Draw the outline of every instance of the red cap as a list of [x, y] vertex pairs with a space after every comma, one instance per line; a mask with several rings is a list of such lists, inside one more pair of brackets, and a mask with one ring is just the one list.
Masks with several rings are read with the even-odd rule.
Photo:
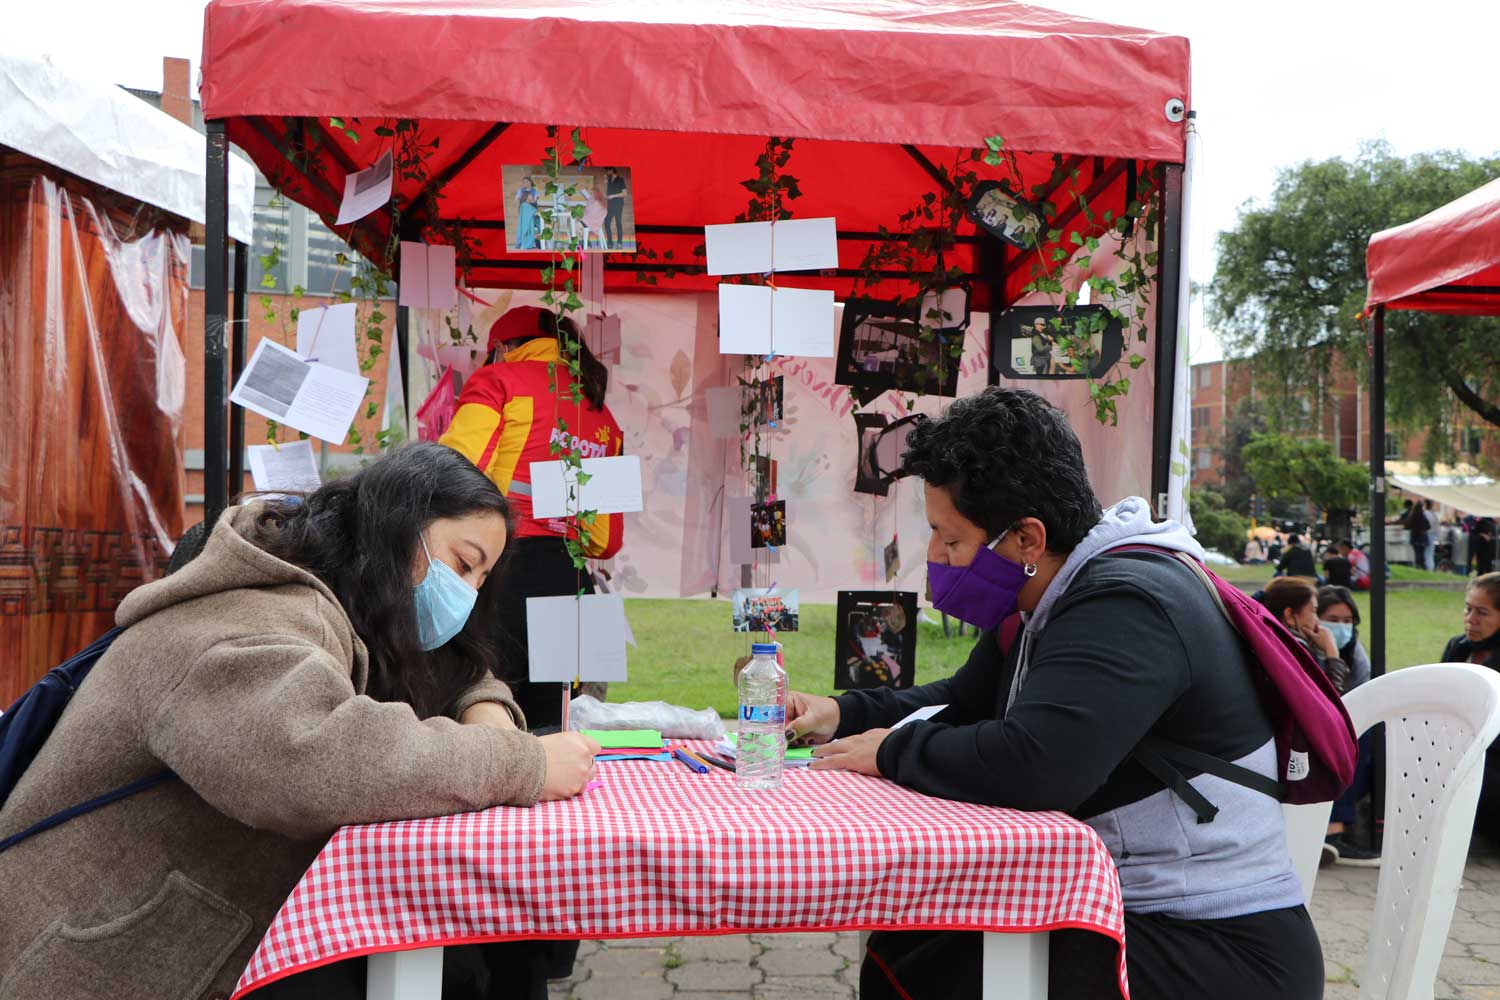
[[497, 345], [514, 340], [527, 339], [546, 335], [542, 322], [542, 318], [546, 310], [533, 306], [521, 306], [509, 310], [496, 319], [489, 331], [487, 350], [493, 350]]

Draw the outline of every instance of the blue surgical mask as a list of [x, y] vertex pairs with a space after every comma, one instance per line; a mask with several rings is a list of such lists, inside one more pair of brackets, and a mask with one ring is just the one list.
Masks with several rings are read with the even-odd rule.
[[1324, 621], [1320, 623], [1324, 629], [1329, 631], [1337, 647], [1342, 650], [1354, 636], [1355, 626], [1351, 623], [1344, 623]]
[[477, 601], [478, 591], [469, 585], [446, 563], [432, 559], [423, 539], [418, 536], [429, 563], [427, 575], [414, 589], [414, 604], [421, 648], [425, 651], [437, 649], [451, 640], [463, 629]]

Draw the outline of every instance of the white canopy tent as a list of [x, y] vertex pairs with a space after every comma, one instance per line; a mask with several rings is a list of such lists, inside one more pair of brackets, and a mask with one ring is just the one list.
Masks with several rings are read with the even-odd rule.
[[1500, 483], [1484, 477], [1431, 476], [1427, 477], [1395, 475], [1390, 477], [1390, 483], [1401, 490], [1475, 516], [1500, 517]]
[[[70, 77], [50, 62], [0, 51], [0, 146], [7, 146], [101, 186], [200, 224], [205, 221], [205, 138], [198, 132], [115, 86]], [[228, 233], [232, 239], [245, 244], [251, 243], [255, 179], [253, 166], [237, 156], [230, 156]]]

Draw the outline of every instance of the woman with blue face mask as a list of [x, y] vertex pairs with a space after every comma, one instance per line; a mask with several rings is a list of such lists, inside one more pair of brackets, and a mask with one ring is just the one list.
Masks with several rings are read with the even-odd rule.
[[[1373, 784], [1373, 735], [1368, 732], [1361, 736], [1354, 779], [1343, 795], [1333, 803], [1321, 861], [1324, 866], [1335, 863], [1363, 867], [1379, 867], [1380, 853], [1356, 843], [1347, 834], [1356, 821], [1360, 801], [1369, 794]], [[1350, 666], [1345, 693], [1371, 679], [1371, 665], [1367, 653], [1358, 637], [1360, 615], [1351, 590], [1342, 586], [1324, 586], [1318, 590], [1316, 609], [1320, 627], [1329, 633], [1342, 661]]]
[[[1135, 1000], [1214, 996], [1216, 1000], [1311, 999], [1323, 994], [1322, 953], [1287, 853], [1280, 803], [1263, 791], [1179, 767], [1162, 755], [1182, 748], [1273, 777], [1276, 769], [1274, 732], [1258, 698], [1245, 648], [1196, 573], [1178, 555], [1201, 561], [1205, 553], [1180, 524], [1153, 521], [1147, 501], [1131, 497], [1103, 510], [1093, 492], [1077, 438], [1061, 412], [1033, 392], [992, 387], [912, 430], [904, 457], [905, 471], [923, 479], [929, 524], [928, 575], [933, 607], [984, 629], [966, 664], [952, 677], [914, 688], [850, 691], [836, 698], [789, 694], [789, 736], [817, 744], [813, 769], [843, 768], [886, 778], [928, 795], [1003, 807], [1067, 812], [1095, 829], [1117, 865], [1124, 903], [1129, 986]], [[860, 984], [861, 1000], [979, 997], [982, 960], [978, 933], [926, 931], [872, 934]], [[1060, 930], [1051, 934], [1048, 995], [1082, 999], [1119, 996], [1114, 941], [1088, 932]], [[916, 708], [946, 705], [928, 721], [889, 728]]]
[[[131, 592], [117, 613], [124, 630], [97, 665], [0, 811], [0, 839], [27, 828], [62, 807], [169, 769], [173, 779], [42, 832], [0, 854], [0, 883], [6, 886], [5, 918], [0, 921], [0, 977], [16, 995], [68, 998], [103, 990], [123, 1000], [230, 993], [274, 915], [332, 832], [341, 826], [439, 815], [570, 797], [583, 790], [599, 747], [578, 733], [533, 737], [507, 687], [494, 678], [492, 645], [478, 628], [496, 599], [496, 569], [508, 539], [508, 506], [496, 487], [463, 456], [439, 444], [413, 444], [297, 500], [259, 500], [224, 511], [199, 555], [170, 575]], [[270, 985], [266, 997], [363, 997], [363, 961], [332, 965]], [[538, 965], [518, 995], [545, 995], [545, 967]]]

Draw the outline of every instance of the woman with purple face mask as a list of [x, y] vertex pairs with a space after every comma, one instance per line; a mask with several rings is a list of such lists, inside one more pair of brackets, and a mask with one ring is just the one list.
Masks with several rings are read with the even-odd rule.
[[[1215, 994], [1217, 1000], [1320, 997], [1324, 978], [1321, 951], [1286, 850], [1280, 803], [1265, 793], [1178, 765], [1176, 776], [1213, 804], [1207, 821], [1147, 764], [1158, 748], [1186, 748], [1270, 776], [1275, 774], [1275, 735], [1257, 697], [1245, 648], [1200, 581], [1176, 553], [1202, 560], [1204, 552], [1181, 524], [1152, 521], [1148, 503], [1132, 497], [1103, 510], [1092, 491], [1077, 438], [1061, 412], [1030, 391], [990, 388], [915, 429], [908, 440], [903, 470], [924, 480], [929, 525], [928, 568], [933, 607], [984, 629], [967, 663], [952, 677], [915, 688], [850, 691], [836, 698], [788, 694], [789, 736], [816, 744], [814, 769], [841, 768], [877, 775], [937, 797], [1022, 809], [1064, 811], [1093, 826], [1117, 863], [1124, 900], [1131, 994], [1138, 1000]], [[860, 981], [862, 999], [978, 996], [982, 962], [978, 933], [925, 931], [874, 933]], [[1076, 998], [1117, 996], [1114, 942], [1089, 932], [1066, 930], [1051, 935], [1049, 995]], [[934, 719], [889, 729], [913, 709], [946, 704]]]

